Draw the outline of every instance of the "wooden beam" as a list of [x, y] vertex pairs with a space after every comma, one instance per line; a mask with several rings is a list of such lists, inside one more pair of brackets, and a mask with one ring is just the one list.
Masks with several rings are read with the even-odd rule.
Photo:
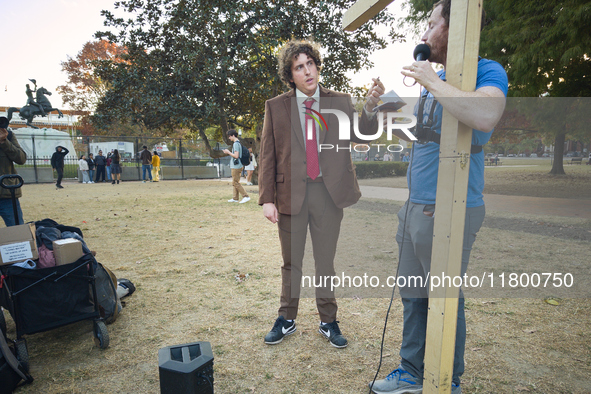
[[343, 29], [347, 31], [353, 31], [357, 29], [376, 15], [395, 0], [359, 0], [345, 12], [342, 23]]
[[[431, 266], [431, 276], [460, 276], [469, 171], [472, 130], [467, 126], [461, 123], [444, 110], [443, 114], [436, 202], [436, 209]], [[453, 286], [434, 289], [430, 294], [425, 355], [425, 365], [423, 393], [430, 394], [451, 392], [456, 332], [459, 289]], [[463, 91], [474, 91], [476, 84], [482, 0], [454, 0], [451, 5], [446, 72], [447, 82]]]

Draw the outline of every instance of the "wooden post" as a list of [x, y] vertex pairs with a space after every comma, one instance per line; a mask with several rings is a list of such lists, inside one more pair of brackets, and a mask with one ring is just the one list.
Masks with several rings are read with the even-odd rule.
[[358, 0], [350, 9], [345, 12], [342, 23], [344, 31], [354, 31], [372, 18], [394, 1], [395, 0]]
[[[451, 278], [461, 275], [461, 263], [463, 247], [465, 215], [470, 161], [470, 153], [472, 130], [444, 110], [443, 114], [436, 202], [436, 208], [431, 266], [431, 275], [441, 278], [445, 275]], [[424, 384], [423, 394], [450, 393], [452, 381], [456, 333], [459, 287], [439, 287], [430, 292], [425, 358]], [[463, 91], [474, 91], [476, 85], [482, 4], [482, 0], [453, 0], [451, 6], [446, 73], [447, 82]]]

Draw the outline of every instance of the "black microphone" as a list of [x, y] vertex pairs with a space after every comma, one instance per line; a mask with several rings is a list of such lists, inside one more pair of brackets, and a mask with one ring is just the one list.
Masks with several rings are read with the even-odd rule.
[[426, 44], [423, 43], [416, 46], [413, 53], [413, 56], [416, 61], [425, 61], [429, 59], [430, 55], [430, 47]]

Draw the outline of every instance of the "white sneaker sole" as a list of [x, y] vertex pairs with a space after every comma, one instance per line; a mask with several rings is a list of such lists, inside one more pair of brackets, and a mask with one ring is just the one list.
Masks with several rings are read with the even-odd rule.
[[382, 391], [374, 389], [372, 389], [372, 393], [377, 394], [421, 394], [423, 391], [422, 386], [418, 387], [406, 387], [394, 390], [395, 391]]
[[265, 341], [266, 344], [271, 345], [280, 344], [278, 343], [282, 342], [285, 337], [290, 335], [296, 332], [297, 329], [295, 325], [289, 331], [285, 333], [283, 337], [282, 337], [278, 340], [274, 342], [271, 342]]

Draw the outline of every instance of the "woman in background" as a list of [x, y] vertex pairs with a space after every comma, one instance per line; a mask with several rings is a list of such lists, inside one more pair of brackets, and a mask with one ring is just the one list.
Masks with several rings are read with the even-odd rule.
[[245, 168], [247, 174], [246, 177], [247, 185], [253, 185], [252, 181], [252, 177], [255, 170], [257, 166], [257, 163], [255, 157], [253, 153], [252, 148], [248, 148], [250, 155], [250, 163]]
[[111, 181], [111, 169], [112, 157], [111, 159], [112, 154], [110, 151], [107, 155], [106, 164], [106, 170], [107, 180]]
[[85, 158], [85, 154], [80, 156], [79, 164], [79, 168], [82, 174], [84, 184], [90, 183], [90, 181], [88, 171], [88, 163]]
[[121, 173], [122, 172], [120, 164], [121, 157], [117, 149], [115, 149], [111, 157], [112, 161], [111, 164], [112, 184], [116, 184], [115, 183], [119, 184], [120, 183]]

